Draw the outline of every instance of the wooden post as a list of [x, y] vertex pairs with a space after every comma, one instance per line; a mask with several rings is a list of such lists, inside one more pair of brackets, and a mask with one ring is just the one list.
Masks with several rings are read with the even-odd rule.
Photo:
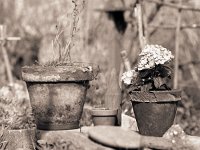
[[110, 72], [108, 78], [109, 78], [107, 84], [107, 90], [105, 96], [105, 107], [111, 109], [119, 109], [121, 102], [121, 91], [118, 84], [118, 77], [116, 71], [116, 70], [114, 67]]
[[11, 67], [8, 55], [6, 49], [6, 42], [9, 41], [13, 41], [20, 40], [20, 38], [18, 37], [6, 37], [6, 26], [0, 25], [0, 40], [1, 48], [3, 56], [4, 61], [6, 66], [6, 71], [9, 83], [12, 84], [13, 84], [14, 81], [13, 80], [12, 70]]
[[[174, 79], [173, 88], [176, 89], [177, 89], [178, 85], [178, 75], [179, 59], [179, 49], [180, 39], [180, 35], [181, 19], [181, 13], [182, 9], [178, 9], [177, 19], [177, 23], [175, 35], [176, 39], [174, 40], [176, 41], [175, 46], [175, 55], [174, 70]], [[179, 1], [180, 7], [182, 3], [182, 0]]]
[[122, 52], [121, 50], [121, 55], [124, 65], [126, 71], [130, 71], [131, 69], [131, 65], [128, 59], [128, 56], [126, 55], [128, 55], [126, 51], [124, 49]]

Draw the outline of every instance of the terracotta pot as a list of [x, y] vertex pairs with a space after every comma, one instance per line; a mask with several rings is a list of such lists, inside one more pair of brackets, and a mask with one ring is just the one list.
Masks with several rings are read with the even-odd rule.
[[94, 125], [94, 126], [101, 125], [105, 125], [112, 126], [116, 125], [117, 115], [117, 110], [111, 110], [103, 108], [95, 108], [97, 109], [93, 109], [92, 112], [92, 117]]
[[37, 128], [43, 130], [60, 130], [64, 129], [66, 130], [79, 128], [79, 121], [81, 117], [86, 96], [88, 85], [90, 80], [94, 79], [94, 77], [97, 73], [98, 67], [93, 65], [92, 66], [85, 64], [74, 64], [73, 66], [67, 65], [69, 66], [58, 66], [54, 67], [34, 66], [29, 67], [27, 66], [22, 68], [22, 77], [24, 81], [26, 81], [27, 86], [30, 97], [32, 107], [34, 116], [36, 120]]
[[139, 91], [132, 91], [130, 94], [132, 101], [133, 108], [139, 131], [142, 135], [153, 136], [157, 136], [161, 137], [172, 125], [174, 120], [177, 108], [177, 104], [180, 99], [181, 101], [181, 91], [175, 90], [171, 90], [173, 91], [151, 91], [148, 93], [141, 92]]
[[8, 130], [4, 129], [3, 132], [3, 139], [4, 143], [6, 140], [7, 144], [5, 148], [5, 150], [14, 150], [20, 148], [32, 150], [35, 150], [36, 134], [36, 128], [32, 128], [34, 129], [26, 129], [12, 130]]

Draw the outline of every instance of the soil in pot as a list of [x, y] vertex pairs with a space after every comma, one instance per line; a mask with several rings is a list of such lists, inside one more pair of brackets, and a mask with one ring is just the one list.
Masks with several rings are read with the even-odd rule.
[[156, 91], [152, 93], [149, 93], [141, 94], [141, 92], [132, 92], [130, 96], [131, 96], [133, 108], [139, 131], [142, 135], [152, 136], [156, 136], [161, 137], [172, 125], [174, 121], [176, 113], [178, 101], [181, 100], [181, 92], [179, 91]]
[[94, 79], [94, 77], [97, 73], [98, 68], [97, 66], [93, 66], [82, 64], [73, 64], [75, 65], [61, 66], [47, 66], [49, 67], [40, 66], [22, 67], [22, 77], [26, 82], [30, 97], [32, 109], [36, 120], [37, 128], [43, 130], [51, 130], [74, 129], [79, 128], [79, 121], [81, 117], [86, 96], [88, 85], [90, 80]]
[[35, 150], [36, 134], [36, 128], [31, 128], [33, 129], [26, 129], [12, 130], [8, 130], [4, 129], [3, 131], [3, 135], [2, 136], [3, 142], [6, 142], [7, 144], [5, 148], [5, 150], [14, 150], [20, 148], [32, 150]]
[[103, 125], [114, 126], [116, 125], [117, 117], [117, 110], [111, 110], [103, 108], [95, 108], [97, 109], [93, 109], [92, 112], [92, 118], [94, 125], [94, 126]]

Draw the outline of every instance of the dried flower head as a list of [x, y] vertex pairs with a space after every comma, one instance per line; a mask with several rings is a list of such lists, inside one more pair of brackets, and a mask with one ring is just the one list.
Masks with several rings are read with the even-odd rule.
[[146, 45], [145, 47], [139, 55], [140, 57], [141, 55], [141, 57], [138, 64], [138, 70], [150, 69], [154, 67], [159, 64], [164, 64], [174, 58], [174, 57], [171, 52], [167, 49], [159, 45]]

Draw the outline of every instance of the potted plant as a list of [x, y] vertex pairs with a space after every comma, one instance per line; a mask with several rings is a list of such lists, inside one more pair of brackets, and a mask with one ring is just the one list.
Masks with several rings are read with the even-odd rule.
[[94, 79], [97, 74], [98, 70], [98, 66], [93, 64], [85, 63], [75, 63], [71, 61], [71, 57], [70, 52], [74, 45], [75, 41], [77, 38], [78, 27], [77, 29], [80, 11], [76, 0], [71, 0], [74, 4], [74, 10], [73, 8], [71, 27], [70, 36], [65, 43], [61, 37], [65, 35], [62, 26], [57, 25], [57, 33], [55, 38], [52, 43], [54, 52], [56, 50], [59, 55], [56, 59], [44, 65], [38, 65], [28, 66], [22, 67], [22, 79], [26, 82], [29, 93], [34, 116], [35, 116], [37, 127], [39, 129], [47, 130], [52, 129], [50, 130], [74, 129], [79, 128], [79, 121], [81, 117], [86, 96], [87, 89], [90, 81]]
[[173, 56], [169, 50], [161, 46], [157, 45], [146, 45], [140, 54], [139, 64], [134, 69], [127, 72], [123, 73], [122, 77], [122, 81], [127, 85], [128, 90], [132, 103], [138, 127], [140, 133], [144, 135], [155, 136], [162, 136], [170, 127], [173, 123], [175, 116], [177, 108], [177, 104], [180, 99], [181, 101], [181, 91], [177, 90], [172, 90], [168, 84], [169, 79], [171, 79], [172, 71], [170, 68], [169, 63], [173, 58]]
[[117, 119], [117, 108], [116, 110], [112, 109], [102, 108], [94, 108], [93, 110], [92, 108], [91, 115], [92, 113], [92, 118], [94, 126], [101, 125], [106, 125], [115, 126], [117, 122], [116, 123]]
[[22, 85], [17, 83], [15, 83], [12, 85], [5, 86], [0, 89], [0, 118], [1, 134], [1, 141], [3, 141], [4, 147], [5, 150], [12, 150], [20, 148], [28, 149], [33, 150], [35, 149], [35, 138], [36, 126], [34, 123], [34, 118], [32, 114], [28, 95], [25, 86]]

